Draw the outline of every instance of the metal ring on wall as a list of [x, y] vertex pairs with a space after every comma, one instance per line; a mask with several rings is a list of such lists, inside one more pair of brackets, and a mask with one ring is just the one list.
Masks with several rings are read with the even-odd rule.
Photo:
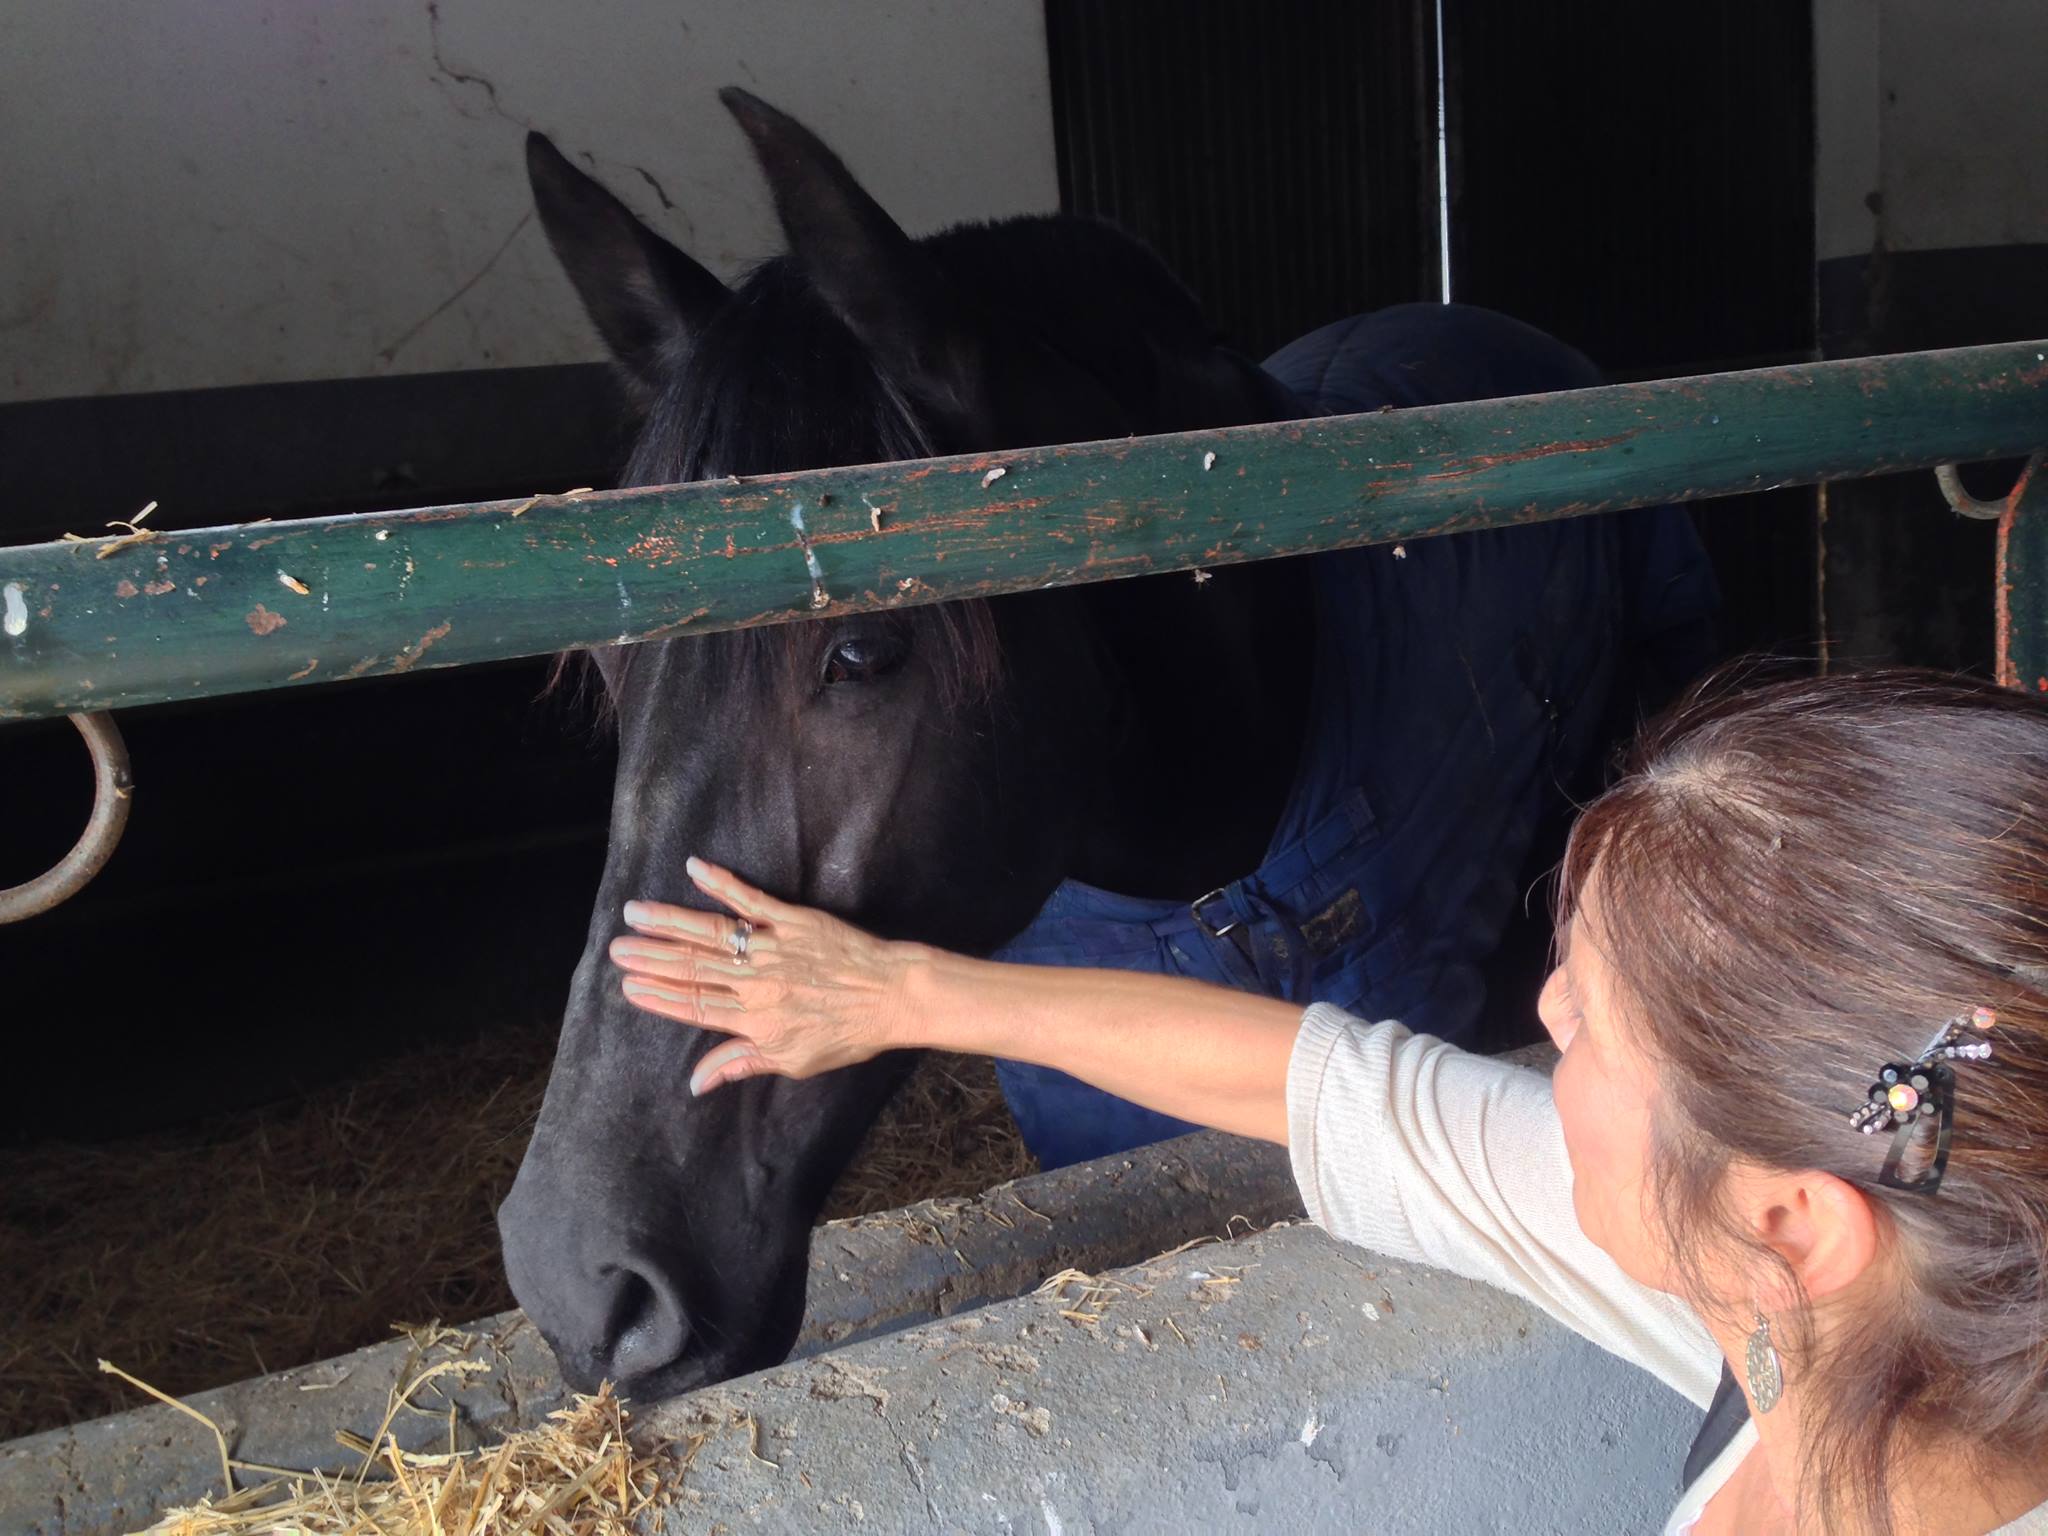
[[80, 714], [68, 716], [86, 742], [94, 766], [95, 796], [92, 814], [74, 847], [51, 870], [25, 883], [0, 890], [0, 923], [14, 922], [45, 913], [77, 893], [106, 865], [120, 839], [132, 804], [133, 784], [125, 742], [109, 713]]
[[[1974, 496], [1963, 487], [1955, 464], [1936, 465], [1935, 472], [1938, 484], [1948, 505], [1960, 516], [1978, 520], [1996, 520], [2002, 517], [2011, 497], [1989, 501]], [[2024, 471], [2020, 483], [2024, 483], [2025, 477]], [[2037, 454], [2035, 463], [2042, 457]]]

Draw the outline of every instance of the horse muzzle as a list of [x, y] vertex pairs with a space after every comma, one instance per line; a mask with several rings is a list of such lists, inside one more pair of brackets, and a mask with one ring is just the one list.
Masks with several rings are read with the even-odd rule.
[[758, 1240], [708, 1245], [680, 1240], [693, 1228], [708, 1226], [709, 1211], [660, 1215], [668, 1200], [633, 1201], [629, 1181], [556, 1177], [530, 1154], [498, 1214], [504, 1257], [513, 1294], [554, 1352], [566, 1383], [578, 1392], [593, 1392], [607, 1380], [625, 1397], [650, 1402], [774, 1363], [787, 1356], [801, 1319], [806, 1231], [780, 1242], [760, 1233]]

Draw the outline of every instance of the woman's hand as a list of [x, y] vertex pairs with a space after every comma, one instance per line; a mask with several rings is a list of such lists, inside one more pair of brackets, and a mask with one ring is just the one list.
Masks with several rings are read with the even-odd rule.
[[865, 1061], [899, 1043], [908, 974], [921, 949], [880, 940], [822, 912], [773, 899], [718, 867], [693, 858], [686, 865], [692, 882], [738, 917], [655, 903], [628, 902], [623, 916], [636, 935], [613, 940], [609, 955], [622, 972], [622, 992], [635, 1006], [669, 1019], [731, 1035], [699, 1060], [690, 1082], [693, 1095], [761, 1073], [801, 1078]]
[[1123, 1098], [1183, 1119], [1281, 1143], [1287, 1140], [1286, 1082], [1300, 1006], [1177, 978], [1116, 971], [995, 963], [920, 945], [882, 941], [819, 911], [772, 899], [723, 870], [692, 858], [687, 866], [694, 885], [737, 916], [650, 903], [628, 902], [624, 918], [635, 932], [610, 946], [626, 999], [648, 1013], [729, 1035], [699, 1060], [690, 1083], [692, 1094], [762, 1073], [802, 1078], [865, 1061], [888, 1049], [926, 1047], [987, 1055], [1058, 1069]]

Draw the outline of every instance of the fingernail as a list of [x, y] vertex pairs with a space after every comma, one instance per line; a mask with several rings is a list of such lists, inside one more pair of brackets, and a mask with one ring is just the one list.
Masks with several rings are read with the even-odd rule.
[[708, 1078], [693, 1074], [689, 1084], [689, 1091], [692, 1097], [700, 1097], [718, 1085], [715, 1075]]
[[687, 918], [676, 913], [663, 911], [654, 904], [640, 901], [627, 902], [623, 911], [628, 926], [665, 932], [695, 932], [694, 926]]
[[685, 865], [686, 871], [693, 880], [700, 880], [705, 877], [708, 872], [707, 867], [702, 860], [693, 855], [686, 857]]
[[710, 919], [696, 917], [683, 910], [660, 911], [649, 903], [628, 902], [623, 910], [628, 927], [653, 931], [660, 934], [680, 934], [698, 937], [708, 936], [713, 930]]

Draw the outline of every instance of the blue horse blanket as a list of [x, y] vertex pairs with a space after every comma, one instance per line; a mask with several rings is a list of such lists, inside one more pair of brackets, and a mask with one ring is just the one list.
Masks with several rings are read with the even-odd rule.
[[[1713, 662], [1718, 594], [1691, 521], [1679, 508], [1655, 508], [1319, 554], [1311, 564], [1317, 628], [1311, 707], [1297, 778], [1260, 867], [1194, 904], [1135, 898], [1067, 880], [995, 959], [1188, 976], [1298, 1002], [1328, 1001], [1367, 1018], [1392, 1018], [1455, 1043], [1472, 1037], [1486, 999], [1482, 967], [1502, 942], [1539, 829], [1586, 787], [1614, 730], [1631, 722], [1635, 698], [1668, 693]], [[1587, 387], [1603, 382], [1590, 361], [1520, 321], [1466, 305], [1405, 305], [1342, 321], [1285, 347], [1265, 367], [1300, 398], [1302, 415], [1343, 414]], [[999, 1061], [998, 1077], [1027, 1144], [1045, 1167], [1063, 1166], [1194, 1129], [1045, 1068]]]

